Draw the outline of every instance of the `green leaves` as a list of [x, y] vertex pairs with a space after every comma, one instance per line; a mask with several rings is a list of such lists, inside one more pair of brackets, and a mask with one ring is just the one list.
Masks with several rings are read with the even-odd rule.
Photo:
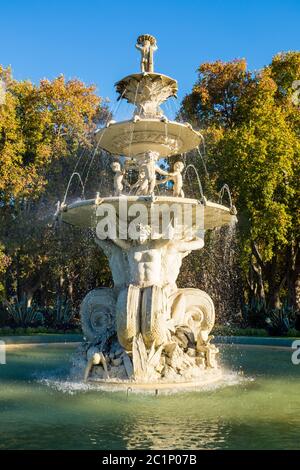
[[[87, 86], [77, 79], [67, 80], [62, 76], [51, 81], [43, 79], [38, 86], [28, 81], [17, 81], [12, 78], [11, 71], [0, 66], [0, 79], [5, 79], [6, 89], [5, 103], [0, 104], [0, 241], [0, 297], [17, 295], [19, 299], [25, 295], [41, 297], [43, 304], [53, 297], [61, 276], [65, 279], [64, 292], [80, 277], [78, 284], [89, 276], [82, 267], [82, 257], [86, 256], [79, 233], [69, 233], [61, 243], [57, 234], [51, 229], [50, 224], [57, 200], [62, 198], [73, 169], [84, 149], [89, 150], [93, 144], [93, 132], [98, 124], [108, 115], [107, 107], [102, 104], [102, 100], [95, 92], [95, 86]], [[72, 198], [72, 190], [78, 197], [77, 187], [72, 184], [69, 193]], [[87, 160], [82, 159], [81, 163], [83, 168]]]
[[7, 83], [5, 103], [0, 105], [0, 158], [1, 162], [0, 171], [0, 197], [5, 203], [12, 197], [36, 197], [43, 191], [47, 181], [45, 177], [45, 170], [54, 160], [62, 157], [66, 158], [74, 154], [80, 144], [90, 145], [91, 133], [96, 128], [96, 124], [102, 120], [106, 112], [106, 108], [101, 107], [101, 98], [95, 94], [95, 87], [85, 85], [77, 79], [66, 81], [62, 75], [52, 81], [42, 80], [38, 87], [27, 81], [19, 82], [12, 79], [9, 71], [0, 67], [0, 76], [5, 74]]
[[[253, 73], [247, 72], [245, 61], [219, 62], [203, 64], [199, 67], [199, 76], [191, 94], [183, 100], [181, 112], [187, 121], [190, 118], [205, 130], [208, 160], [207, 165], [216, 189], [225, 183], [229, 184], [237, 206], [242, 234], [243, 262], [246, 278], [250, 269], [257, 269], [257, 261], [251, 249], [251, 242], [255, 242], [261, 255], [261, 261], [264, 267], [262, 274], [266, 291], [270, 293], [274, 286], [286, 294], [285, 284], [293, 272], [287, 274], [287, 264], [293, 266], [293, 257], [287, 262], [288, 257], [299, 244], [300, 235], [300, 108], [292, 103], [293, 82], [300, 79], [300, 52], [289, 52], [279, 54], [273, 58], [272, 63], [259, 72]], [[268, 269], [270, 262], [277, 266], [273, 271]]]

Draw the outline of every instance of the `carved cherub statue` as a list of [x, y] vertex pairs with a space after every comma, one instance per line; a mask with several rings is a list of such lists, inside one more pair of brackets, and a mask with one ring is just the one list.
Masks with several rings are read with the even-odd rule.
[[148, 173], [146, 165], [141, 165], [139, 170], [139, 174], [137, 182], [131, 186], [131, 190], [137, 188], [136, 195], [148, 195], [149, 193], [149, 182]]
[[145, 169], [147, 180], [148, 178], [148, 190], [147, 194], [153, 194], [155, 188], [156, 182], [156, 162], [159, 156], [157, 152], [151, 151], [149, 151], [145, 153], [145, 158], [143, 161], [142, 167]]
[[150, 73], [154, 71], [153, 54], [157, 49], [156, 39], [153, 36], [145, 34], [147, 35], [142, 35], [138, 37], [136, 47], [141, 53], [141, 73], [149, 72]]
[[165, 172], [160, 173], [168, 176], [163, 180], [159, 180], [158, 184], [160, 184], [164, 183], [168, 181], [173, 181], [173, 196], [178, 197], [184, 197], [184, 193], [182, 187], [183, 187], [183, 183], [182, 172], [184, 168], [184, 166], [183, 162], [179, 161], [174, 164], [173, 172], [169, 173]]
[[[111, 168], [114, 173], [114, 195], [119, 197], [122, 193], [124, 187], [123, 183], [123, 179], [125, 174], [124, 170], [121, 169], [121, 166], [119, 162], [114, 162], [111, 164]], [[129, 186], [127, 182], [125, 180], [124, 183], [128, 186]]]
[[140, 160], [139, 169], [139, 176], [138, 180], [130, 189], [138, 188], [136, 195], [150, 195], [154, 193], [155, 186], [157, 183], [156, 177], [156, 173], [160, 174], [165, 176], [169, 174], [160, 168], [156, 165], [159, 155], [156, 151], [147, 151]]
[[211, 340], [213, 340], [215, 336], [209, 336], [207, 331], [200, 331], [197, 338], [197, 340], [196, 349], [198, 353], [204, 353], [207, 367], [212, 368], [218, 367], [217, 366], [216, 357], [219, 352], [219, 349], [213, 344], [211, 344]]

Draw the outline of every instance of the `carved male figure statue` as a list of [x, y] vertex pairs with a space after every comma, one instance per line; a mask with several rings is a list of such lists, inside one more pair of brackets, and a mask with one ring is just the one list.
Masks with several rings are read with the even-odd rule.
[[154, 71], [153, 54], [153, 52], [157, 50], [158, 46], [157, 48], [156, 40], [153, 36], [147, 35], [142, 35], [138, 37], [136, 47], [141, 53], [141, 70], [143, 73], [148, 72], [150, 73]]
[[146, 345], [151, 345], [153, 341], [158, 345], [168, 341], [170, 334], [168, 324], [172, 329], [170, 297], [177, 290], [176, 281], [183, 258], [191, 251], [202, 248], [204, 243], [202, 239], [197, 238], [187, 241], [176, 240], [150, 239], [151, 228], [140, 225], [139, 240], [129, 242], [121, 239], [113, 239], [114, 243], [127, 253], [128, 271], [127, 287], [120, 292], [117, 304], [117, 326], [119, 341], [125, 348], [129, 348], [133, 337], [141, 331]]

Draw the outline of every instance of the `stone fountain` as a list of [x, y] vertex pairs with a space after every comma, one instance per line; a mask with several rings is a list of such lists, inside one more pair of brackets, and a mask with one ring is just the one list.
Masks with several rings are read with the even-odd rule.
[[[66, 223], [91, 229], [96, 243], [104, 252], [108, 259], [115, 287], [94, 289], [86, 295], [81, 304], [81, 321], [85, 340], [76, 356], [76, 366], [80, 369], [85, 380], [95, 381], [101, 386], [114, 386], [147, 389], [169, 389], [195, 387], [220, 379], [221, 374], [217, 359], [218, 349], [211, 341], [210, 333], [215, 321], [214, 305], [209, 295], [200, 289], [177, 287], [176, 282], [183, 258], [193, 251], [204, 247], [204, 231], [235, 222], [235, 209], [208, 201], [204, 197], [200, 200], [184, 197], [182, 173], [185, 165], [178, 157], [171, 170], [167, 162], [169, 157], [182, 155], [199, 146], [201, 135], [189, 124], [169, 121], [159, 106], [170, 97], [176, 97], [177, 81], [154, 71], [153, 54], [157, 47], [155, 37], [148, 35], [140, 35], [136, 45], [141, 54], [141, 73], [126, 76], [115, 85], [120, 98], [136, 106], [131, 120], [119, 122], [111, 121], [96, 133], [97, 145], [113, 156], [111, 167], [114, 177], [114, 196], [105, 197], [98, 193], [94, 199], [85, 200], [61, 207], [61, 218]], [[159, 189], [167, 184], [171, 193], [159, 194]], [[133, 183], [128, 181], [128, 172], [136, 178]], [[163, 159], [165, 163], [164, 169], [157, 163]]]

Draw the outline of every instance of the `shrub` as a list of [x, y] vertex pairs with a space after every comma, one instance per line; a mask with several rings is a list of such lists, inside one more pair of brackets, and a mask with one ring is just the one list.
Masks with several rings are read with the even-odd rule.
[[0, 329], [3, 326], [7, 325], [8, 319], [8, 314], [7, 310], [4, 305], [0, 303]]
[[287, 335], [289, 337], [299, 337], [299, 330], [296, 329], [296, 328], [292, 328], [288, 330]]
[[71, 304], [70, 300], [64, 297], [57, 297], [56, 303], [54, 307], [50, 307], [47, 311], [47, 316], [45, 316], [46, 322], [48, 326], [53, 326], [57, 329], [62, 329], [69, 328], [74, 322], [74, 311]]
[[268, 334], [266, 330], [261, 328], [243, 328], [227, 325], [215, 325], [215, 326], [212, 332], [214, 335], [227, 336], [251, 336], [264, 337], [268, 336]]
[[6, 301], [6, 306], [9, 318], [11, 319], [14, 325], [22, 327], [30, 326], [40, 324], [43, 322], [43, 316], [41, 312], [35, 304], [33, 304], [30, 306], [27, 305], [27, 300], [23, 299], [21, 302], [15, 301], [11, 303]]
[[294, 328], [295, 324], [295, 313], [292, 307], [290, 307], [286, 304], [283, 304], [281, 308], [270, 311], [268, 316], [265, 321], [266, 323], [266, 328], [268, 332], [271, 336], [286, 336], [290, 330]]
[[265, 328], [266, 324], [265, 322], [267, 314], [267, 309], [265, 301], [260, 299], [252, 298], [249, 304], [245, 304], [242, 311], [245, 322], [247, 327], [256, 328]]
[[10, 335], [14, 334], [14, 330], [10, 327], [8, 326], [3, 327], [1, 328], [1, 332], [0, 334], [5, 335]]

